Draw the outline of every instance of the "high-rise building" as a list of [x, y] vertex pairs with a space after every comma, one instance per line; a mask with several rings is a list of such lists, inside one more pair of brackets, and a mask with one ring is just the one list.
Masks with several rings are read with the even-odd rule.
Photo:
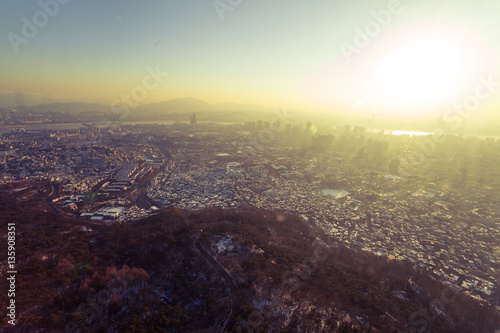
[[190, 119], [191, 126], [192, 125], [196, 125], [197, 123], [197, 117], [196, 113], [193, 113]]
[[328, 135], [318, 135], [316, 140], [315, 143], [314, 148], [319, 151], [325, 151], [331, 148], [333, 144], [334, 136], [330, 134], [326, 134]]
[[344, 135], [349, 136], [351, 135], [351, 126], [349, 125], [347, 125], [345, 126]]

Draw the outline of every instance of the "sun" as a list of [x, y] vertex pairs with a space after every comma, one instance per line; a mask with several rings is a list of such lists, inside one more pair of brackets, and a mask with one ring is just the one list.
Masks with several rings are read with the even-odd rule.
[[384, 57], [376, 69], [375, 76], [375, 82], [379, 97], [395, 106], [411, 107], [416, 106], [429, 106], [448, 96], [457, 89], [459, 78], [462, 68], [462, 50], [458, 45], [437, 37], [432, 38], [425, 38], [412, 43], [407, 43], [394, 50]]

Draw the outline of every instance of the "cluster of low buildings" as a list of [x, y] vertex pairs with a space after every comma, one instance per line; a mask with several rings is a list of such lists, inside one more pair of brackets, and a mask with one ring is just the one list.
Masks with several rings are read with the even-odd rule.
[[[190, 149], [192, 135], [179, 142], [178, 152], [172, 156], [176, 166], [175, 170], [163, 173], [155, 187], [149, 187], [149, 196], [160, 204], [192, 209], [218, 206], [225, 208], [251, 206], [300, 214], [310, 222], [321, 226], [325, 232], [351, 247], [393, 260], [406, 260], [421, 268], [434, 278], [482, 301], [497, 303], [500, 266], [500, 222], [498, 195], [493, 195], [492, 187], [480, 186], [471, 180], [468, 186], [453, 186], [447, 188], [421, 174], [416, 175], [406, 171], [395, 174], [380, 168], [371, 168], [341, 154], [328, 154], [288, 147], [285, 139], [280, 138], [251, 155], [244, 156], [247, 137], [233, 138], [231, 144], [223, 149], [217, 141], [204, 141], [204, 149]], [[404, 142], [405, 138], [397, 138], [398, 142]], [[220, 132], [218, 138], [225, 137]]]

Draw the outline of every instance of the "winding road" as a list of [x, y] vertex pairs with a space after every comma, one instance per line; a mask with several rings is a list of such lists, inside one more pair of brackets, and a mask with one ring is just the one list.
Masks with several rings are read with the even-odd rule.
[[194, 243], [196, 247], [206, 261], [210, 263], [224, 279], [227, 283], [229, 287], [230, 291], [230, 313], [225, 321], [223, 326], [221, 332], [224, 332], [227, 325], [232, 317], [234, 305], [233, 297], [236, 297], [238, 294], [238, 287], [234, 279], [224, 266], [218, 262], [215, 258], [211, 256], [201, 243], [200, 236], [205, 237], [204, 235], [199, 235], [195, 238]]

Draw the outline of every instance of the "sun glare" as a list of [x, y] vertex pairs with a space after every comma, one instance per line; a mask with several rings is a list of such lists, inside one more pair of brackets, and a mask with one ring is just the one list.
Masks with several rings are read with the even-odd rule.
[[439, 38], [423, 39], [415, 43], [405, 45], [395, 50], [383, 59], [376, 70], [376, 83], [381, 97], [390, 104], [409, 106], [428, 106], [447, 96], [457, 89], [458, 77], [462, 69], [461, 50], [457, 45]]

